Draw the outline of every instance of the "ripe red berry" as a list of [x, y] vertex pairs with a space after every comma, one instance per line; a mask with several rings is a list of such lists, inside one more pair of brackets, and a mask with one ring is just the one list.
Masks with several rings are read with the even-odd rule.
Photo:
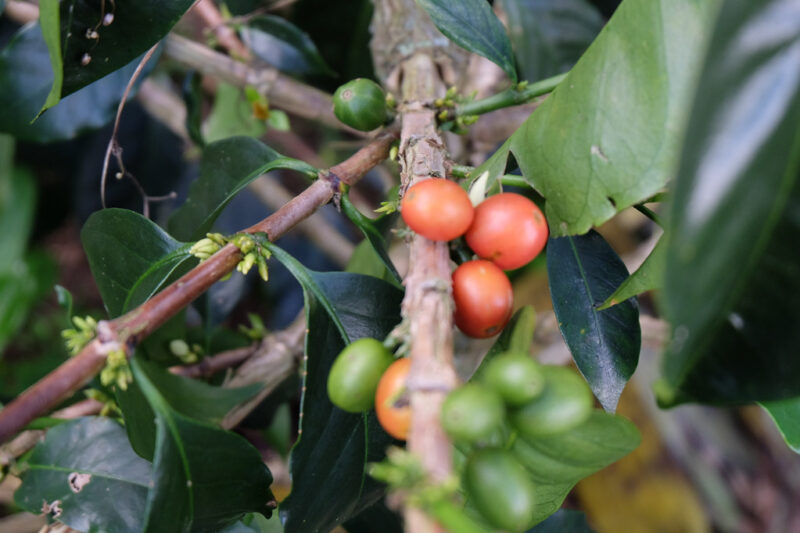
[[499, 333], [511, 317], [513, 306], [513, 294], [510, 281], [503, 271], [491, 262], [483, 260], [465, 262], [455, 270], [452, 277], [453, 285], [453, 296], [455, 304], [455, 322], [461, 331], [470, 336], [478, 338], [487, 338]]
[[401, 213], [404, 221], [413, 231], [428, 239], [436, 241], [449, 241], [461, 236], [466, 232], [472, 222], [474, 214], [474, 209], [467, 193], [454, 182], [439, 178], [433, 178], [417, 182], [407, 190], [401, 203]]
[[476, 207], [473, 221], [465, 236], [467, 244], [479, 257], [490, 260], [504, 270], [519, 268], [534, 259], [544, 249], [548, 236], [548, 227], [544, 216], [539, 208], [530, 199], [515, 193], [501, 193], [488, 198]]

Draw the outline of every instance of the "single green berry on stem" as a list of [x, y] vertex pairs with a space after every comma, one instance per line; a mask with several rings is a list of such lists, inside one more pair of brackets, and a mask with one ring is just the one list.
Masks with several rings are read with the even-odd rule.
[[545, 385], [545, 378], [540, 365], [525, 353], [507, 352], [495, 357], [488, 363], [482, 376], [485, 383], [492, 389], [501, 396], [507, 405], [515, 407], [521, 406], [532, 401], [543, 392]]
[[343, 349], [334, 362], [329, 373], [327, 385], [329, 398], [333, 404], [345, 411], [355, 413], [365, 411], [373, 407], [378, 383], [384, 372], [394, 361], [392, 354], [385, 348], [381, 342], [373, 338], [363, 338], [353, 342]]
[[362, 131], [370, 131], [385, 124], [390, 117], [386, 101], [386, 94], [380, 86], [369, 79], [357, 78], [339, 87], [335, 92], [333, 98], [333, 111], [336, 117], [343, 123], [355, 129]]
[[477, 383], [468, 383], [450, 392], [442, 405], [441, 418], [442, 427], [451, 439], [468, 443], [472, 443], [490, 438], [492, 434], [501, 428], [505, 417], [505, 410], [501, 397], [492, 390]]

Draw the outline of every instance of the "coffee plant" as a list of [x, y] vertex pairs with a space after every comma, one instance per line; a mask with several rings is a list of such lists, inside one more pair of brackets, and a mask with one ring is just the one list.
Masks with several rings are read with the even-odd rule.
[[[33, 531], [174, 532], [577, 532], [627, 530], [600, 519], [574, 495], [577, 484], [634, 452], [652, 431], [649, 420], [704, 403], [719, 413], [767, 413], [790, 450], [800, 451], [800, 261], [800, 6], [795, 0], [372, 0], [197, 0], [0, 0], [0, 477], [13, 494], [0, 502], [0, 531], [29, 512]], [[614, 237], [635, 219], [638, 259]], [[719, 531], [738, 531], [734, 515], [716, 511], [711, 520]], [[635, 392], [664, 411], [623, 408]], [[523, 286], [533, 278], [544, 288], [535, 309]], [[777, 471], [797, 472], [792, 454]]]

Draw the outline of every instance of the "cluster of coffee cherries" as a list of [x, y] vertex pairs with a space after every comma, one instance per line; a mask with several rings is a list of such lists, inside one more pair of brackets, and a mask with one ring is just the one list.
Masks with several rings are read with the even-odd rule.
[[586, 383], [577, 373], [566, 367], [540, 365], [526, 353], [506, 352], [487, 361], [472, 381], [452, 391], [442, 404], [441, 425], [455, 445], [462, 460], [460, 466], [461, 484], [467, 499], [493, 527], [511, 532], [524, 531], [534, 525], [537, 495], [535, 483], [517, 452], [517, 447], [507, 445], [516, 438], [530, 442], [564, 433], [586, 422], [593, 410], [593, 397]]
[[548, 227], [543, 213], [531, 200], [519, 194], [507, 192], [490, 196], [474, 207], [467, 192], [453, 181], [440, 178], [429, 178], [414, 184], [406, 191], [401, 203], [401, 214], [408, 227], [419, 235], [434, 241], [451, 241], [463, 236], [468, 246], [480, 259], [465, 262], [456, 268], [452, 275], [453, 296], [455, 304], [455, 324], [467, 335], [478, 338], [490, 337], [500, 332], [509, 320], [513, 310], [513, 295], [510, 281], [503, 271], [519, 268], [533, 260], [543, 249], [548, 237]]

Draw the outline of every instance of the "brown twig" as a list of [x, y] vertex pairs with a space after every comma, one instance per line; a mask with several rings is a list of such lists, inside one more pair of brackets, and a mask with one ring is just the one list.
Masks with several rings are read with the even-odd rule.
[[193, 7], [191, 13], [199, 17], [214, 35], [218, 43], [227, 50], [235, 57], [247, 61], [250, 59], [251, 55], [249, 50], [238, 37], [233, 29], [227, 25], [220, 12], [212, 0], [199, 0]]
[[[62, 399], [77, 390], [101, 369], [110, 350], [124, 348], [130, 355], [138, 343], [204, 292], [215, 282], [233, 270], [242, 257], [236, 245], [229, 244], [139, 307], [114, 320], [99, 322], [97, 337], [78, 354], [71, 358], [24, 392], [0, 412], [0, 442], [4, 442], [41, 413], [48, 411]], [[366, 172], [386, 158], [397, 133], [391, 130], [382, 134], [351, 157], [322, 174], [318, 180], [272, 215], [244, 231], [253, 233], [264, 232], [273, 242], [330, 200], [340, 189], [341, 183], [352, 184], [359, 180]]]
[[333, 114], [331, 96], [324, 92], [285, 76], [273, 68], [264, 66], [255, 68], [234, 60], [201, 44], [171, 33], [165, 39], [165, 54], [185, 66], [211, 76], [238, 87], [253, 86], [270, 100], [271, 105], [285, 110], [298, 116], [318, 121], [333, 128], [341, 129], [360, 136], [365, 134], [349, 128], [340, 122]]

